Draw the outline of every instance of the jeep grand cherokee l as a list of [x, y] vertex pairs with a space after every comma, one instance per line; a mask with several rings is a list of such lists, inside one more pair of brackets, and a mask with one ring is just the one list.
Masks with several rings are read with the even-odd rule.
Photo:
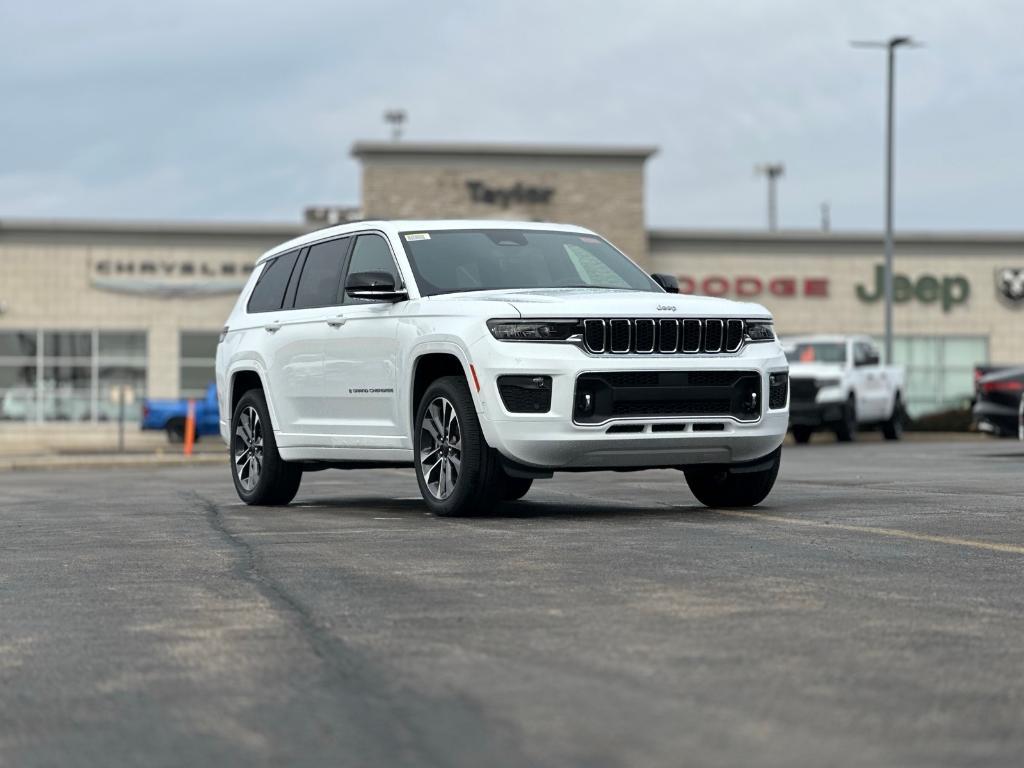
[[673, 278], [648, 274], [596, 233], [576, 226], [506, 221], [381, 221], [346, 224], [305, 235], [264, 253], [232, 311], [218, 347], [216, 365], [222, 436], [229, 445], [233, 480], [240, 499], [251, 504], [288, 504], [297, 492], [304, 470], [413, 466], [427, 507], [440, 515], [470, 514], [524, 496], [534, 480], [562, 471], [680, 468], [696, 498], [709, 506], [751, 506], [764, 499], [776, 479], [788, 416], [788, 364], [773, 331], [771, 314], [760, 305], [672, 293]]

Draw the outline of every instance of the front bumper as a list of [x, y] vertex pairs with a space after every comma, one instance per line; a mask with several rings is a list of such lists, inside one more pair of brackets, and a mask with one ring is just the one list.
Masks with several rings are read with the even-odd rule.
[[844, 402], [840, 401], [823, 403], [791, 401], [789, 413], [789, 426], [818, 427], [840, 422], [844, 419]]
[[[489, 444], [507, 459], [529, 467], [548, 469], [615, 469], [737, 463], [761, 458], [779, 447], [787, 431], [789, 408], [767, 409], [768, 375], [788, 371], [786, 359], [777, 343], [752, 344], [735, 354], [701, 355], [590, 355], [573, 345], [500, 342], [485, 338], [473, 347], [472, 360], [481, 386], [477, 398], [482, 430]], [[637, 372], [754, 371], [761, 375], [762, 409], [758, 419], [744, 422], [729, 416], [643, 416], [614, 418], [596, 425], [576, 424], [573, 418], [577, 376], [587, 372]], [[551, 411], [542, 414], [510, 413], [504, 406], [496, 384], [500, 375], [551, 376]], [[615, 432], [615, 427], [628, 424], [642, 429], [635, 432]]]

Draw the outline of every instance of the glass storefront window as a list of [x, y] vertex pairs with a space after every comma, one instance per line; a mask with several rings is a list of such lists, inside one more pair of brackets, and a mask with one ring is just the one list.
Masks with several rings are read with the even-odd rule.
[[113, 421], [119, 418], [121, 388], [126, 388], [125, 414], [128, 420], [138, 420], [141, 416], [142, 401], [146, 398], [147, 335], [143, 332], [121, 331], [99, 331], [98, 336], [98, 356], [96, 364], [97, 421]]
[[38, 410], [36, 385], [38, 368], [39, 335], [36, 330], [0, 330], [0, 420], [14, 420], [23, 421], [36, 419]]
[[131, 387], [126, 417], [133, 420], [138, 419], [146, 392], [147, 336], [143, 331], [45, 330], [0, 331], [0, 420], [78, 421], [117, 419], [118, 408], [116, 386], [127, 384]]
[[[959, 406], [972, 397], [974, 389], [974, 366], [988, 361], [988, 338], [967, 336], [945, 337], [902, 336], [893, 338], [893, 355], [895, 364], [904, 366], [906, 375], [905, 397], [907, 409], [911, 416], [919, 416], [932, 412]], [[878, 338], [875, 342], [884, 347], [884, 339]]]
[[219, 332], [199, 331], [185, 331], [180, 334], [179, 369], [179, 384], [182, 397], [193, 398], [204, 398], [209, 384], [215, 380], [215, 361]]

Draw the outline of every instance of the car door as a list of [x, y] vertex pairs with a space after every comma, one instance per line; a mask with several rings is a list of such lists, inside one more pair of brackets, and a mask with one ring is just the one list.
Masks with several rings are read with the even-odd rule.
[[324, 378], [325, 345], [337, 330], [334, 323], [341, 308], [341, 279], [352, 240], [348, 237], [339, 237], [313, 244], [303, 254], [285, 300], [286, 310], [282, 313], [280, 330], [276, 333], [279, 351], [275, 366], [289, 408], [292, 438], [290, 446], [330, 447], [333, 431], [332, 397]]
[[302, 334], [286, 297], [292, 295], [304, 252], [294, 250], [276, 257], [264, 266], [247, 307], [248, 317], [267, 376], [267, 397], [275, 416], [277, 431], [286, 436], [302, 431], [302, 400], [315, 385], [315, 378], [322, 375], [322, 357], [311, 356], [302, 343]]
[[[394, 448], [403, 447], [402, 410], [398, 401], [397, 372], [399, 366], [397, 336], [399, 320], [406, 304], [345, 297], [324, 346], [324, 372], [334, 444], [338, 447]], [[364, 233], [356, 236], [349, 256], [345, 279], [362, 272], [386, 272], [393, 276], [397, 288], [404, 283], [387, 239], [376, 233]]]
[[886, 384], [882, 377], [878, 351], [867, 341], [854, 341], [853, 346], [854, 372], [857, 395], [858, 421], [877, 421], [884, 417], [886, 393]]

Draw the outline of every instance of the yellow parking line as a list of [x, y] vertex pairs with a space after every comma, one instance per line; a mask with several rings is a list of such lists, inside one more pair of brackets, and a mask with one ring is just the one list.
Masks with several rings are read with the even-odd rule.
[[1019, 555], [1024, 555], [1024, 545], [1005, 544], [953, 537], [917, 533], [909, 531], [871, 526], [861, 526], [771, 515], [733, 510], [715, 510], [718, 514], [764, 521], [768, 521], [801, 526], [893, 537], [925, 542], [972, 548]]

